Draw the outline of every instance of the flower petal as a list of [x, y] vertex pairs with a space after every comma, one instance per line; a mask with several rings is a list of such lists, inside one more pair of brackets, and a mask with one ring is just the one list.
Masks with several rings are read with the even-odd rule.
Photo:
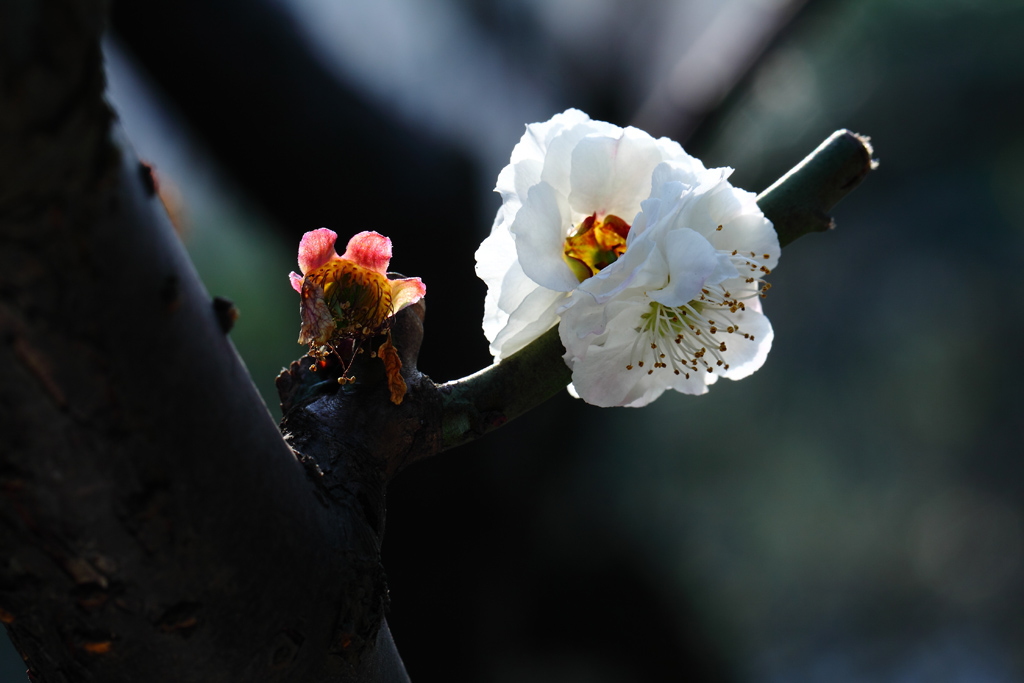
[[358, 265], [376, 272], [385, 276], [392, 254], [392, 244], [389, 238], [372, 231], [365, 231], [357, 234], [350, 239], [345, 252], [341, 258], [352, 261]]
[[301, 292], [303, 277], [293, 271], [289, 274], [289, 278], [291, 285], [296, 292]]
[[569, 194], [571, 187], [572, 152], [580, 141], [591, 136], [599, 136], [617, 138], [621, 135], [622, 129], [610, 123], [589, 120], [589, 118], [564, 129], [549, 139], [540, 180], [546, 182], [563, 194]]
[[536, 287], [509, 316], [507, 323], [502, 327], [490, 345], [490, 351], [497, 362], [521, 349], [559, 322], [555, 311], [566, 296], [564, 292], [553, 291], [542, 287]]
[[642, 288], [654, 290], [663, 288], [668, 281], [669, 273], [668, 263], [653, 239], [640, 239], [634, 241], [619, 259], [579, 285], [578, 290], [589, 293], [598, 304], [603, 304], [619, 294], [627, 288]]
[[401, 405], [407, 390], [407, 385], [401, 374], [402, 363], [397, 351], [393, 345], [390, 332], [384, 342], [378, 349], [377, 354], [384, 364], [391, 402], [397, 405]]
[[774, 334], [770, 321], [760, 311], [759, 300], [755, 299], [747, 306], [747, 310], [733, 317], [739, 324], [742, 331], [754, 337], [753, 341], [732, 335], [728, 342], [729, 353], [723, 355], [730, 366], [729, 370], [722, 372], [722, 376], [735, 380], [742, 379], [751, 375], [763, 365], [772, 346]]
[[392, 298], [391, 298], [393, 313], [397, 313], [404, 308], [415, 303], [425, 296], [426, 290], [425, 285], [419, 277], [409, 278], [390, 280], [392, 289]]
[[670, 231], [665, 237], [665, 253], [669, 266], [669, 282], [663, 289], [649, 293], [651, 299], [666, 306], [675, 307], [681, 306], [692, 300], [699, 298], [702, 288], [712, 275], [722, 275], [715, 283], [738, 274], [725, 255], [720, 256], [706, 239], [693, 230], [686, 228]]
[[639, 303], [625, 307], [608, 323], [608, 332], [592, 344], [585, 358], [570, 358], [567, 353], [566, 361], [573, 367], [572, 379], [574, 388], [580, 398], [593, 405], [604, 407], [623, 406], [638, 407], [646, 405], [657, 398], [668, 388], [662, 372], [650, 375], [642, 368], [626, 369], [630, 361], [630, 352], [636, 337], [632, 330], [641, 323], [640, 316], [645, 307]]
[[324, 290], [312, 281], [306, 280], [303, 284], [301, 295], [300, 308], [301, 326], [298, 344], [312, 344], [321, 345], [327, 343], [336, 329], [336, 324], [332, 315], [324, 300]]
[[570, 208], [584, 215], [596, 212], [600, 218], [609, 213], [628, 220], [635, 214], [641, 201], [649, 195], [651, 186], [651, 175], [655, 167], [663, 160], [655, 140], [648, 134], [633, 128], [627, 128], [615, 136], [589, 137], [580, 140], [572, 152], [570, 179], [571, 190], [568, 196]]
[[707, 236], [713, 245], [720, 249], [733, 248], [737, 245], [742, 245], [742, 251], [746, 253], [753, 252], [758, 260], [771, 270], [777, 265], [781, 252], [777, 234], [771, 222], [764, 215], [756, 203], [756, 195], [723, 182], [722, 187], [715, 188], [708, 198], [708, 211], [713, 225], [722, 225], [723, 229]]
[[334, 248], [337, 237], [337, 233], [324, 227], [313, 231], [306, 232], [301, 239], [298, 252], [298, 264], [303, 276], [330, 261], [339, 258]]
[[564, 240], [573, 226], [565, 198], [554, 190], [549, 184], [542, 182], [531, 189], [525, 201], [509, 230], [515, 239], [516, 249], [522, 269], [530, 279], [545, 288], [557, 291], [572, 291], [580, 282], [563, 259]]

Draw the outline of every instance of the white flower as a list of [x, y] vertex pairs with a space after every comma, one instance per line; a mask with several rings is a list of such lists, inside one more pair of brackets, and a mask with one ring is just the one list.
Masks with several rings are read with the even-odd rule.
[[594, 121], [578, 110], [568, 110], [547, 122], [530, 125], [496, 183], [503, 200], [490, 235], [477, 250], [477, 274], [488, 284], [483, 327], [496, 361], [520, 349], [557, 324], [578, 395], [594, 405], [645, 405], [669, 388], [700, 394], [720, 375], [739, 379], [762, 365], [773, 335], [757, 301], [762, 278], [778, 260], [779, 246], [773, 228], [757, 208], [752, 194], [733, 188], [726, 179], [731, 169], [708, 169], [668, 138], [656, 140], [642, 131]]
[[476, 252], [476, 273], [487, 283], [483, 328], [496, 361], [524, 347], [558, 322], [557, 309], [580, 283], [580, 270], [588, 267], [578, 259], [565, 258], [566, 240], [592, 215], [599, 236], [615, 238], [607, 219], [614, 218], [627, 228], [650, 193], [652, 171], [662, 161], [671, 161], [695, 174], [706, 173], [704, 166], [667, 137], [656, 140], [643, 131], [591, 120], [584, 112], [570, 109], [546, 122], [531, 124], [512, 152], [510, 164], [502, 170], [495, 185], [503, 200], [490, 234]]
[[670, 388], [687, 394], [701, 394], [721, 376], [737, 380], [748, 376], [762, 366], [771, 347], [774, 332], [759, 303], [769, 286], [762, 280], [778, 262], [780, 249], [775, 230], [756, 205], [754, 195], [734, 187], [726, 180], [731, 170], [719, 169], [715, 178], [703, 173], [699, 184], [689, 184], [690, 174], [663, 163], [653, 172], [654, 191], [631, 226], [624, 255], [617, 261], [582, 283], [561, 308], [559, 332], [573, 376], [573, 391], [593, 405], [638, 407], [648, 404]]

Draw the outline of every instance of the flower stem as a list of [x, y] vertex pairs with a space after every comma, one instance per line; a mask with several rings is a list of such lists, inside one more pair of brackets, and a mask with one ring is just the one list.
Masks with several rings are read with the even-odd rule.
[[872, 158], [873, 151], [868, 138], [843, 129], [835, 132], [807, 157], [758, 196], [757, 203], [766, 216], [773, 222], [782, 248], [809, 232], [822, 232], [833, 228], [835, 224], [828, 212], [845, 196], [856, 187], [877, 164]]
[[[540, 404], [565, 387], [571, 380], [571, 373], [563, 359], [564, 350], [556, 326], [513, 355], [472, 375], [438, 386], [442, 396], [442, 451], [480, 437]], [[835, 226], [829, 212], [844, 196], [854, 189], [877, 164], [872, 158], [872, 149], [867, 138], [844, 129], [834, 133], [800, 163], [758, 196], [758, 205], [775, 226], [781, 245], [786, 246], [805, 234], [825, 231]]]
[[559, 338], [557, 327], [553, 327], [524, 348], [496, 364], [464, 378], [442, 384], [438, 388], [442, 396], [442, 451], [479, 437], [526, 412], [565, 388], [571, 379], [571, 372], [562, 357], [564, 349]]

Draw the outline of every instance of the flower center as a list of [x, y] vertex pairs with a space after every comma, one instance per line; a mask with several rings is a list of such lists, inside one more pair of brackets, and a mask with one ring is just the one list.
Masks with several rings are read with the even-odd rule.
[[323, 299], [335, 322], [337, 335], [355, 337], [370, 337], [377, 333], [392, 312], [391, 285], [386, 276], [347, 260], [332, 260], [308, 274], [305, 278], [321, 287], [324, 293]]
[[563, 258], [580, 282], [590, 277], [617, 260], [626, 250], [626, 238], [631, 226], [617, 216], [608, 215], [599, 220], [596, 212], [585, 219], [563, 243]]
[[747, 270], [751, 275], [743, 279], [747, 286], [742, 294], [736, 295], [721, 285], [705, 285], [698, 298], [678, 307], [671, 307], [651, 301], [647, 312], [642, 314], [626, 369], [647, 368], [647, 373], [652, 375], [655, 370], [671, 368], [675, 375], [683, 375], [689, 380], [691, 372], [705, 371], [710, 373], [727, 371], [730, 367], [726, 357], [728, 347], [725, 338], [730, 337], [729, 343], [755, 342], [755, 336], [743, 331], [731, 315], [746, 309], [743, 300], [766, 295], [770, 285], [761, 278], [761, 274], [767, 275], [771, 271], [756, 259], [752, 251], [748, 257], [732, 251], [729, 257], [740, 272]]

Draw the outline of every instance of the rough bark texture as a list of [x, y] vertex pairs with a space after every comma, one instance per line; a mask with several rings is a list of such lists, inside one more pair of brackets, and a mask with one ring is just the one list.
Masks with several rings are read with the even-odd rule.
[[[311, 681], [407, 679], [385, 623], [386, 588], [379, 562], [385, 473], [391, 470], [371, 447], [333, 460], [323, 483], [286, 444], [224, 332], [224, 316], [205, 293], [152, 190], [150, 179], [124, 141], [112, 142], [111, 114], [104, 103], [99, 44], [103, 9], [100, 3], [66, 2], [4, 4], [0, 18], [0, 310], [0, 431], [0, 617], [36, 681]], [[337, 444], [326, 440], [318, 454]]]

